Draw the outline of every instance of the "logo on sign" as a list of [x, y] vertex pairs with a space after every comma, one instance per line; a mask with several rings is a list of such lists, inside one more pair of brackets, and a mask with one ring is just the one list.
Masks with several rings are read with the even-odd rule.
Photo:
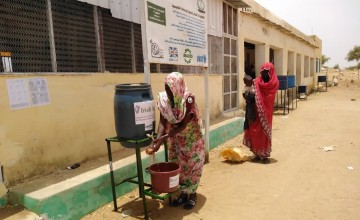
[[205, 13], [205, 5], [203, 1], [204, 0], [199, 0], [197, 1], [198, 11], [200, 11], [198, 12]]
[[198, 55], [197, 58], [197, 62], [202, 63], [206, 63], [206, 55]]
[[161, 58], [165, 57], [163, 55], [163, 50], [159, 48], [158, 44], [155, 42], [151, 40], [150, 39], [151, 51], [151, 56], [155, 58]]
[[168, 48], [169, 56], [169, 61], [178, 61], [178, 49], [175, 47], [170, 47]]
[[187, 64], [191, 63], [191, 58], [192, 60], [193, 56], [190, 49], [188, 48], [186, 48], [184, 54], [183, 53], [184, 60]]
[[151, 112], [150, 113], [155, 111], [155, 106], [145, 106], [147, 107], [136, 105], [134, 108], [135, 115], [136, 114], [147, 113]]

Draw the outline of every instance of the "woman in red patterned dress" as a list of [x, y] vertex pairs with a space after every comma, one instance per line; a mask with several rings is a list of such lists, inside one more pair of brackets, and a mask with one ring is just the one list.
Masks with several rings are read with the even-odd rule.
[[252, 122], [249, 122], [249, 127], [244, 131], [244, 135], [243, 144], [248, 147], [253, 152], [255, 156], [254, 161], [260, 161], [266, 164], [271, 162], [268, 158], [270, 157], [272, 142], [272, 127], [273, 109], [275, 97], [279, 86], [279, 82], [273, 64], [269, 62], [262, 64], [260, 71], [260, 76], [254, 80], [255, 98], [255, 108], [256, 120]]
[[165, 91], [158, 94], [158, 108], [161, 114], [157, 134], [159, 138], [153, 141], [156, 143], [145, 151], [150, 155], [157, 151], [166, 138], [169, 149], [169, 160], [179, 164], [180, 168], [180, 178], [179, 182], [181, 186], [181, 192], [178, 198], [175, 199], [172, 204], [174, 206], [179, 206], [183, 205], [183, 209], [192, 209], [196, 203], [196, 193], [199, 183], [205, 158], [204, 144], [203, 135], [201, 129], [201, 120], [198, 109], [195, 103], [195, 98], [193, 94], [187, 91], [185, 82], [181, 73], [173, 72], [166, 77], [165, 82]]

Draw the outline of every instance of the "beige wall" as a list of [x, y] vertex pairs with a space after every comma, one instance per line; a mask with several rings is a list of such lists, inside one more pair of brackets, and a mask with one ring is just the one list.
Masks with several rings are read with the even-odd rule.
[[[303, 57], [313, 58], [314, 64], [316, 58], [321, 58], [321, 40], [315, 36], [308, 36], [307, 39], [311, 39], [311, 41], [320, 48], [316, 48], [307, 44], [302, 41], [282, 32], [278, 26], [274, 26], [269, 20], [263, 19], [263, 21], [257, 17], [247, 13], [240, 13], [239, 26], [239, 39], [240, 51], [244, 49], [242, 46], [245, 41], [256, 45], [255, 51], [256, 55], [255, 62], [255, 66], [257, 73], [263, 62], [269, 62], [269, 52], [270, 48], [274, 49], [275, 59], [275, 67], [278, 75], [285, 75], [289, 72], [296, 70], [297, 62], [296, 56], [299, 54]], [[309, 74], [307, 70], [308, 76], [304, 75], [305, 69], [303, 68], [311, 66], [308, 61], [306, 64], [302, 63], [300, 68], [296, 76], [301, 78], [296, 80], [301, 84], [312, 87], [314, 83], [314, 73]], [[272, 18], [271, 13], [258, 12], [260, 15], [269, 17], [266, 19], [274, 19], [274, 22], [283, 22], [283, 28], [290, 26], [277, 18]], [[289, 52], [292, 54], [290, 58], [293, 63], [289, 66]], [[253, 10], [263, 10], [263, 8], [255, 7]], [[239, 73], [243, 72], [242, 68]]]
[[[106, 150], [104, 138], [115, 135], [113, 104], [114, 90], [116, 84], [144, 82], [144, 74], [122, 74], [98, 73], [96, 74], [67, 74], [45, 75], [28, 74], [0, 75], [0, 165], [4, 166], [6, 183], [10, 185], [30, 177], [51, 172], [56, 169], [62, 169], [71, 163], [86, 161], [106, 154]], [[223, 100], [222, 75], [209, 75], [210, 122], [223, 115], [231, 117], [241, 114], [244, 103], [241, 96], [243, 86], [244, 66], [244, 41], [256, 44], [255, 55], [255, 66], [257, 73], [263, 62], [269, 61], [269, 52], [270, 48], [274, 49], [277, 73], [285, 75], [290, 67], [296, 71], [298, 84], [313, 86], [316, 82], [316, 74], [308, 74], [315, 77], [304, 77], [305, 57], [314, 58], [321, 58], [321, 40], [315, 36], [306, 36], [285, 22], [270, 13], [252, 0], [245, 0], [255, 13], [252, 15], [241, 13], [238, 18], [238, 58], [240, 109], [223, 114]], [[16, 110], [10, 110], [6, 84], [6, 79], [25, 77], [46, 77], [48, 84], [51, 103], [47, 105]], [[186, 74], [185, 77], [189, 90], [195, 93], [198, 106], [204, 120], [205, 108], [204, 79], [202, 75]], [[163, 90], [163, 81], [166, 74], [151, 74], [151, 82], [153, 95], [156, 100], [158, 92]], [[279, 30], [288, 29], [299, 38], [296, 39]], [[298, 39], [308, 40], [319, 48], [315, 48]], [[293, 54], [291, 59], [293, 63], [289, 64], [289, 53]], [[156, 115], [158, 121], [159, 114], [157, 110]]]
[[[0, 76], [0, 115], [1, 119], [0, 130], [0, 164], [4, 166], [5, 180], [8, 186], [30, 177], [52, 172], [56, 169], [62, 169], [72, 163], [86, 161], [106, 154], [106, 147], [104, 139], [116, 135], [115, 131], [113, 105], [115, 84], [144, 82], [144, 74], [98, 74], [82, 74], [44, 75], [28, 74], [4, 75]], [[50, 98], [50, 104], [42, 106], [14, 110], [10, 110], [6, 83], [6, 79], [25, 78], [43, 77], [47, 79]], [[209, 82], [210, 118], [214, 119], [221, 114], [222, 104], [222, 77], [218, 75], [209, 75]], [[189, 90], [195, 93], [200, 112], [204, 115], [204, 79], [202, 75], [196, 75], [186, 74], [185, 77]], [[163, 81], [166, 74], [151, 74], [151, 82], [154, 99], [158, 98], [157, 93], [163, 90]], [[158, 119], [158, 110], [155, 115]], [[121, 148], [117, 146], [114, 150]]]

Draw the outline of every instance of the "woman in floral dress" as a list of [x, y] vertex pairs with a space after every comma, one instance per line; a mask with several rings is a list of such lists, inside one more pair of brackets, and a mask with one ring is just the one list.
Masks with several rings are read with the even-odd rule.
[[174, 206], [179, 206], [183, 205], [184, 209], [192, 209], [196, 203], [196, 193], [199, 183], [205, 158], [204, 144], [203, 135], [201, 129], [201, 120], [198, 109], [195, 103], [195, 98], [193, 94], [187, 91], [185, 82], [181, 73], [174, 72], [166, 76], [165, 83], [165, 91], [158, 94], [158, 108], [161, 114], [158, 129], [158, 139], [154, 140], [155, 144], [146, 150], [147, 154], [152, 154], [158, 150], [166, 138], [169, 149], [169, 160], [179, 164], [180, 168], [180, 178], [181, 192], [178, 198], [175, 199], [172, 204]]

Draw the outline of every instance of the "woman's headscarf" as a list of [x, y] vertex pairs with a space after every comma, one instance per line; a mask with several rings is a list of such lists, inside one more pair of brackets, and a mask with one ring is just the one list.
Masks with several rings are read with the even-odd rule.
[[158, 108], [161, 113], [166, 120], [173, 124], [178, 123], [182, 121], [185, 115], [186, 111], [186, 99], [189, 94], [184, 80], [182, 74], [178, 72], [169, 73], [165, 79], [165, 83], [170, 89], [173, 95], [174, 103], [174, 107], [172, 108], [170, 101], [165, 91], [158, 93]]

